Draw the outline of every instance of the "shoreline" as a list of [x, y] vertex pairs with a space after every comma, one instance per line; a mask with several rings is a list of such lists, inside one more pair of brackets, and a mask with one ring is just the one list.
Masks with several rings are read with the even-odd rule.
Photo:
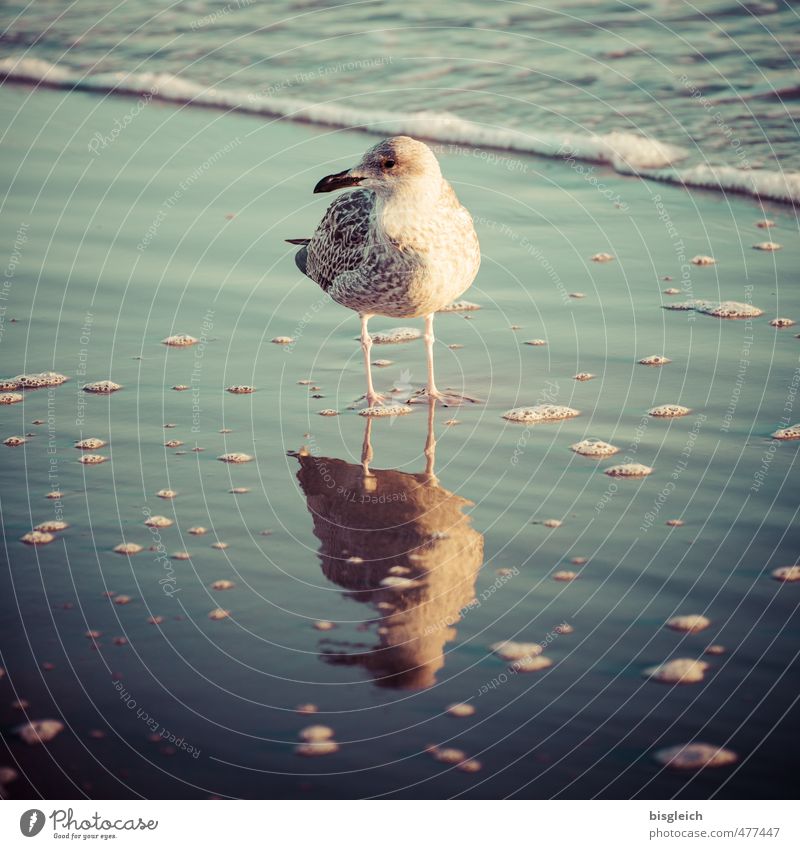
[[628, 132], [612, 131], [603, 134], [546, 132], [538, 136], [527, 130], [492, 128], [457, 116], [416, 113], [398, 115], [388, 112], [367, 113], [357, 109], [237, 90], [219, 91], [170, 74], [129, 74], [124, 82], [99, 75], [97, 79], [36, 59], [9, 57], [0, 61], [0, 78], [13, 85], [99, 94], [136, 98], [140, 110], [152, 101], [249, 115], [256, 115], [329, 129], [360, 132], [374, 136], [411, 135], [430, 144], [558, 160], [572, 167], [575, 160], [607, 166], [618, 174], [686, 187], [780, 203], [796, 208], [800, 203], [800, 172], [771, 171], [703, 163], [681, 168], [679, 164], [687, 152], [676, 145]]

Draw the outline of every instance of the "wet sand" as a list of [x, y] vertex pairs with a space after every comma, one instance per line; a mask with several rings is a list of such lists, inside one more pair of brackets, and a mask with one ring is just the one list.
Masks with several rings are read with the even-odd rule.
[[[444, 171], [475, 218], [483, 253], [482, 270], [466, 298], [482, 308], [436, 319], [439, 384], [485, 399], [485, 404], [435, 410], [435, 468], [429, 469], [428, 407], [415, 404], [410, 415], [367, 422], [349, 407], [365, 391], [356, 319], [296, 271], [286, 238], [309, 236], [329, 198], [310, 193], [318, 178], [350, 165], [373, 140], [368, 136], [150, 102], [107, 147], [93, 153], [88, 143], [131, 107], [126, 99], [2, 86], [0, 99], [11, 126], [3, 142], [5, 272], [0, 293], [0, 377], [53, 370], [70, 377], [62, 386], [17, 390], [24, 400], [0, 407], [0, 439], [27, 438], [21, 445], [0, 445], [4, 550], [0, 729], [25, 773], [6, 787], [10, 797], [450, 797], [792, 797], [798, 750], [792, 733], [800, 584], [771, 578], [772, 570], [796, 563], [797, 441], [769, 438], [800, 419], [800, 343], [793, 329], [769, 326], [774, 317], [800, 320], [800, 244], [792, 208], [648, 183], [589, 166], [452, 148], [438, 151]], [[374, 348], [376, 388], [404, 403], [425, 382], [424, 346], [413, 341]], [[654, 752], [696, 741], [734, 751], [738, 762], [700, 773], [665, 768]], [[515, 674], [489, 647], [504, 640], [540, 644], [551, 665]], [[709, 664], [700, 681], [676, 687], [645, 679], [643, 671], [683, 657]], [[751, 303], [764, 314], [742, 321], [662, 307], [692, 299]], [[305, 759], [294, 752], [309, 721], [296, 706], [317, 705], [313, 722], [333, 730], [337, 747]], [[581, 415], [531, 426], [502, 419], [511, 408], [567, 406]], [[27, 719], [59, 719], [67, 726], [47, 744], [27, 745], [12, 732]], [[53, 520], [69, 523], [45, 545], [25, 545], [19, 537]], [[619, 447], [613, 456], [587, 458], [570, 449], [586, 438]], [[702, 633], [678, 633], [663, 624], [686, 614], [710, 619]], [[343, 501], [308, 494], [324, 464]], [[609, 477], [603, 470], [628, 463], [653, 468], [646, 477]], [[462, 752], [479, 770], [431, 757], [429, 746]], [[109, 395], [83, 392], [83, 384], [108, 380], [122, 387]], [[665, 405], [687, 407], [680, 417], [653, 417], [647, 411]], [[357, 532], [378, 522], [378, 538], [365, 550]], [[318, 524], [331, 514], [349, 534], [333, 535]], [[199, 343], [170, 347], [161, 340], [185, 333]], [[476, 712], [455, 719], [446, 708], [464, 702]], [[397, 320], [375, 318], [373, 333], [398, 327]], [[656, 368], [638, 363], [653, 354], [672, 360]], [[87, 438], [108, 443], [94, 451], [74, 447]], [[143, 547], [131, 556], [113, 551], [123, 542]], [[777, 252], [752, 249], [766, 239], [783, 245]], [[364, 473], [364, 435], [370, 426], [370, 458]], [[397, 516], [406, 534], [390, 536]]]

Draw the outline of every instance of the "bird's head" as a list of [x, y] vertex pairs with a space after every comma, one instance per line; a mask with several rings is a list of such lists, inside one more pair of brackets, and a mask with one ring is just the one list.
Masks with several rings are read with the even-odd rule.
[[413, 190], [431, 186], [437, 186], [441, 178], [441, 172], [436, 157], [427, 145], [408, 136], [396, 136], [382, 141], [368, 150], [355, 167], [323, 178], [314, 188], [315, 193], [332, 191], [337, 189], [357, 186], [371, 189], [378, 194], [389, 195], [400, 189]]

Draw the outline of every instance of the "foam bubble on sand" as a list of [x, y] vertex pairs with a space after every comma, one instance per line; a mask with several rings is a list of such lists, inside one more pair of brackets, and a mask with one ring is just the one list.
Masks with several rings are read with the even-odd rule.
[[216, 550], [225, 550], [230, 546], [226, 542], [220, 541], [216, 541], [209, 546]]
[[775, 221], [770, 219], [761, 219], [763, 220], [756, 221], [755, 224], [758, 228], [765, 229], [775, 226]]
[[783, 245], [770, 241], [754, 244], [752, 247], [757, 250], [771, 252], [777, 251], [781, 249]]
[[328, 740], [318, 741], [301, 744], [295, 747], [295, 753], [300, 756], [305, 757], [313, 757], [324, 756], [334, 754], [339, 751], [339, 745], [333, 740]]
[[162, 344], [172, 347], [187, 347], [196, 344], [199, 340], [187, 334], [178, 334], [176, 335], [172, 335], [162, 340]]
[[776, 580], [782, 582], [795, 582], [800, 581], [800, 565], [791, 565], [789, 566], [779, 567], [771, 572], [771, 577]]
[[95, 465], [100, 464], [106, 462], [108, 458], [103, 455], [93, 454], [83, 454], [78, 460], [78, 462], [87, 465]]
[[61, 385], [69, 379], [67, 376], [53, 371], [29, 374], [21, 374], [6, 380], [0, 381], [0, 385], [4, 389], [37, 389], [41, 388]]
[[392, 365], [394, 361], [386, 359], [377, 359], [379, 360], [372, 361], [372, 365], [380, 368], [384, 368]]
[[546, 346], [547, 344], [546, 340], [540, 339], [534, 339], [523, 342], [526, 345], [539, 347], [542, 346]]
[[514, 661], [510, 665], [511, 670], [517, 673], [529, 673], [538, 671], [552, 666], [552, 662], [548, 657], [540, 656], [522, 658]]
[[694, 299], [692, 300], [663, 305], [663, 309], [671, 311], [688, 311], [697, 310], [702, 305], [712, 305], [713, 302]]
[[393, 344], [409, 342], [421, 338], [422, 333], [419, 329], [411, 327], [399, 327], [375, 333], [371, 335], [373, 344]]
[[317, 713], [319, 709], [317, 705], [312, 703], [303, 703], [295, 706], [295, 711], [300, 714], [309, 715]]
[[573, 299], [583, 299], [586, 297], [584, 293], [580, 292], [572, 292], [567, 296]]
[[571, 450], [583, 456], [594, 457], [603, 457], [610, 456], [617, 453], [620, 450], [615, 446], [602, 440], [594, 438], [587, 438], [570, 446]]
[[462, 718], [471, 716], [475, 714], [476, 710], [473, 705], [466, 703], [452, 703], [445, 708], [445, 712], [452, 717]]
[[177, 384], [172, 386], [172, 390], [180, 392], [187, 391], [190, 387], [187, 385], [181, 384]]
[[757, 317], [763, 314], [763, 310], [747, 303], [732, 301], [725, 301], [708, 305], [704, 304], [696, 307], [697, 311], [707, 315], [721, 318], [734, 319], [743, 319]]
[[132, 597], [124, 594], [120, 594], [115, 596], [113, 600], [114, 604], [121, 605], [126, 605], [132, 602]]
[[334, 409], [325, 409], [318, 411], [318, 415], [326, 417], [333, 417], [339, 415], [338, 411]]
[[465, 300], [461, 300], [452, 303], [437, 311], [441, 313], [448, 312], [471, 311], [481, 310], [481, 306], [475, 303]]
[[122, 386], [110, 380], [104, 380], [86, 384], [82, 387], [83, 391], [96, 394], [110, 394], [120, 390]]
[[88, 438], [77, 441], [74, 445], [75, 448], [79, 450], [97, 450], [107, 445], [107, 442], [98, 438]]
[[334, 738], [334, 732], [332, 728], [322, 725], [313, 725], [304, 728], [298, 733], [298, 737], [306, 742], [319, 742]]
[[668, 310], [687, 311], [694, 310], [703, 314], [726, 319], [744, 319], [757, 317], [763, 314], [763, 310], [748, 303], [729, 301], [719, 302], [693, 299], [688, 301], [665, 305], [661, 308]]
[[697, 614], [684, 615], [673, 617], [666, 622], [666, 627], [676, 631], [691, 633], [697, 633], [707, 628], [711, 625], [711, 621], [705, 616]]
[[637, 463], [629, 463], [627, 464], [622, 464], [610, 467], [604, 470], [605, 474], [612, 477], [642, 477], [650, 475], [654, 470], [646, 465]]
[[469, 773], [474, 773], [479, 772], [482, 768], [482, 763], [478, 760], [473, 758], [469, 758], [463, 761], [462, 761], [456, 765], [456, 769], [462, 772]]
[[135, 543], [120, 543], [112, 550], [116, 553], [126, 555], [134, 555], [141, 552], [143, 550], [142, 546]]
[[170, 557], [171, 559], [181, 561], [186, 561], [191, 559], [190, 553], [186, 551], [178, 551], [171, 554]]
[[672, 296], [680, 294], [681, 289], [680, 291], [679, 289], [673, 287], [669, 287], [669, 288], [663, 290], [663, 293], [667, 295], [671, 295]]
[[0, 395], [0, 405], [8, 405], [18, 403], [23, 400], [23, 395], [15, 392], [2, 392]]
[[143, 522], [146, 526], [154, 528], [164, 528], [172, 526], [174, 523], [172, 519], [158, 515], [150, 516]]
[[704, 675], [709, 666], [707, 662], [686, 658], [677, 658], [646, 669], [642, 673], [644, 677], [661, 683], [672, 684], [684, 684], [697, 683], [704, 680]]
[[6, 785], [10, 784], [18, 779], [18, 773], [14, 768], [5, 766], [0, 766], [0, 799], [4, 799], [7, 798], [7, 789]]
[[504, 660], [509, 661], [519, 660], [540, 655], [543, 650], [542, 646], [538, 643], [524, 643], [508, 640], [494, 643], [489, 648], [495, 655]]
[[574, 375], [573, 379], [580, 382], [588, 381], [593, 379], [597, 376], [595, 374], [583, 372], [580, 372]]
[[179, 494], [175, 491], [170, 489], [162, 489], [156, 492], [157, 497], [164, 499], [174, 499]]
[[675, 404], [667, 404], [654, 407], [648, 410], [648, 415], [652, 417], [663, 418], [672, 418], [686, 416], [691, 412], [690, 408]]
[[715, 656], [723, 655], [726, 651], [725, 646], [717, 644], [713, 644], [705, 647], [704, 653], [708, 655]]
[[560, 520], [554, 519], [547, 519], [542, 522], [543, 525], [548, 528], [557, 528], [559, 527], [564, 523]]
[[716, 260], [713, 257], [705, 255], [697, 255], [691, 259], [691, 263], [698, 266], [707, 266], [711, 265], [716, 264]]
[[221, 455], [216, 458], [223, 462], [235, 464], [247, 463], [252, 461], [253, 457], [245, 453], [234, 452]]
[[724, 748], [701, 742], [697, 742], [660, 749], [654, 753], [655, 760], [666, 767], [683, 770], [694, 770], [706, 768], [716, 768], [728, 766], [738, 761], [738, 755], [734, 752]]
[[214, 621], [217, 621], [229, 618], [230, 614], [230, 611], [220, 608], [215, 608], [208, 613], [208, 618]]
[[410, 406], [403, 404], [388, 404], [388, 405], [368, 407], [359, 411], [359, 416], [370, 417], [388, 417], [409, 414], [411, 410]]
[[535, 405], [536, 406], [514, 408], [503, 414], [503, 418], [510, 421], [521, 423], [541, 423], [557, 421], [572, 418], [580, 415], [580, 411], [565, 406], [545, 404]]
[[207, 533], [207, 529], [202, 526], [193, 526], [187, 529], [187, 533], [198, 536], [204, 535]]
[[55, 536], [51, 533], [43, 531], [36, 531], [34, 530], [23, 535], [20, 539], [23, 543], [35, 546], [49, 544], [55, 540]]
[[788, 318], [783, 318], [779, 317], [774, 319], [769, 322], [771, 326], [779, 329], [793, 326], [797, 323], [793, 320]]
[[14, 436], [6, 438], [4, 441], [3, 439], [3, 444], [9, 447], [18, 447], [26, 443], [27, 439], [25, 437]]
[[614, 255], [608, 253], [602, 252], [596, 254], [591, 257], [591, 261], [598, 263], [602, 263], [609, 262], [615, 259]]
[[575, 580], [580, 576], [576, 572], [567, 570], [563, 570], [554, 573], [552, 577], [554, 580], [562, 582], [570, 582]]
[[321, 631], [328, 631], [333, 629], [336, 627], [334, 623], [327, 620], [318, 620], [313, 625], [314, 629]]
[[246, 385], [231, 385], [233, 386], [226, 387], [226, 391], [232, 394], [252, 394], [255, 390], [254, 386]]
[[435, 747], [430, 751], [435, 760], [441, 763], [452, 764], [459, 764], [467, 759], [467, 755], [464, 751], [450, 747], [440, 749]]
[[63, 497], [63, 493], [59, 491], [55, 490], [54, 491], [48, 492], [45, 497], [48, 499], [55, 500], [61, 499]]
[[672, 362], [669, 358], [659, 355], [651, 355], [638, 360], [639, 364], [650, 366], [662, 366]]
[[224, 579], [220, 579], [215, 581], [210, 585], [212, 589], [219, 591], [234, 589], [235, 585], [232, 581]]
[[231, 489], [230, 488], [229, 493], [232, 494], [245, 494], [250, 493], [251, 489], [247, 487], [235, 487]]
[[291, 344], [295, 341], [293, 337], [285, 336], [277, 336], [270, 340], [274, 344], [283, 345], [287, 345]]
[[681, 527], [686, 523], [680, 519], [670, 519], [666, 520], [665, 524], [670, 527]]
[[561, 635], [568, 635], [574, 633], [574, 627], [566, 623], [561, 623], [553, 629], [556, 634]]
[[60, 520], [48, 520], [35, 525], [33, 530], [42, 532], [53, 533], [61, 532], [69, 528], [69, 524], [67, 522]]
[[48, 742], [55, 738], [64, 728], [64, 724], [58, 720], [50, 719], [43, 719], [41, 720], [32, 720], [14, 729], [18, 736], [26, 743], [30, 745], [34, 745]]
[[793, 440], [800, 439], [800, 422], [783, 429], [780, 429], [772, 433], [771, 437], [778, 440]]

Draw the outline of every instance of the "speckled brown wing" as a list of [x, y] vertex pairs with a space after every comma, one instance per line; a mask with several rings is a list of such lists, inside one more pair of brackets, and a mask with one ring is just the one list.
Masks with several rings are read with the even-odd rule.
[[339, 274], [356, 269], [363, 264], [369, 238], [370, 220], [374, 206], [375, 196], [373, 192], [361, 189], [339, 195], [328, 208], [309, 244], [297, 254], [303, 254], [303, 266], [298, 265], [305, 274], [320, 285], [323, 290], [328, 290]]

